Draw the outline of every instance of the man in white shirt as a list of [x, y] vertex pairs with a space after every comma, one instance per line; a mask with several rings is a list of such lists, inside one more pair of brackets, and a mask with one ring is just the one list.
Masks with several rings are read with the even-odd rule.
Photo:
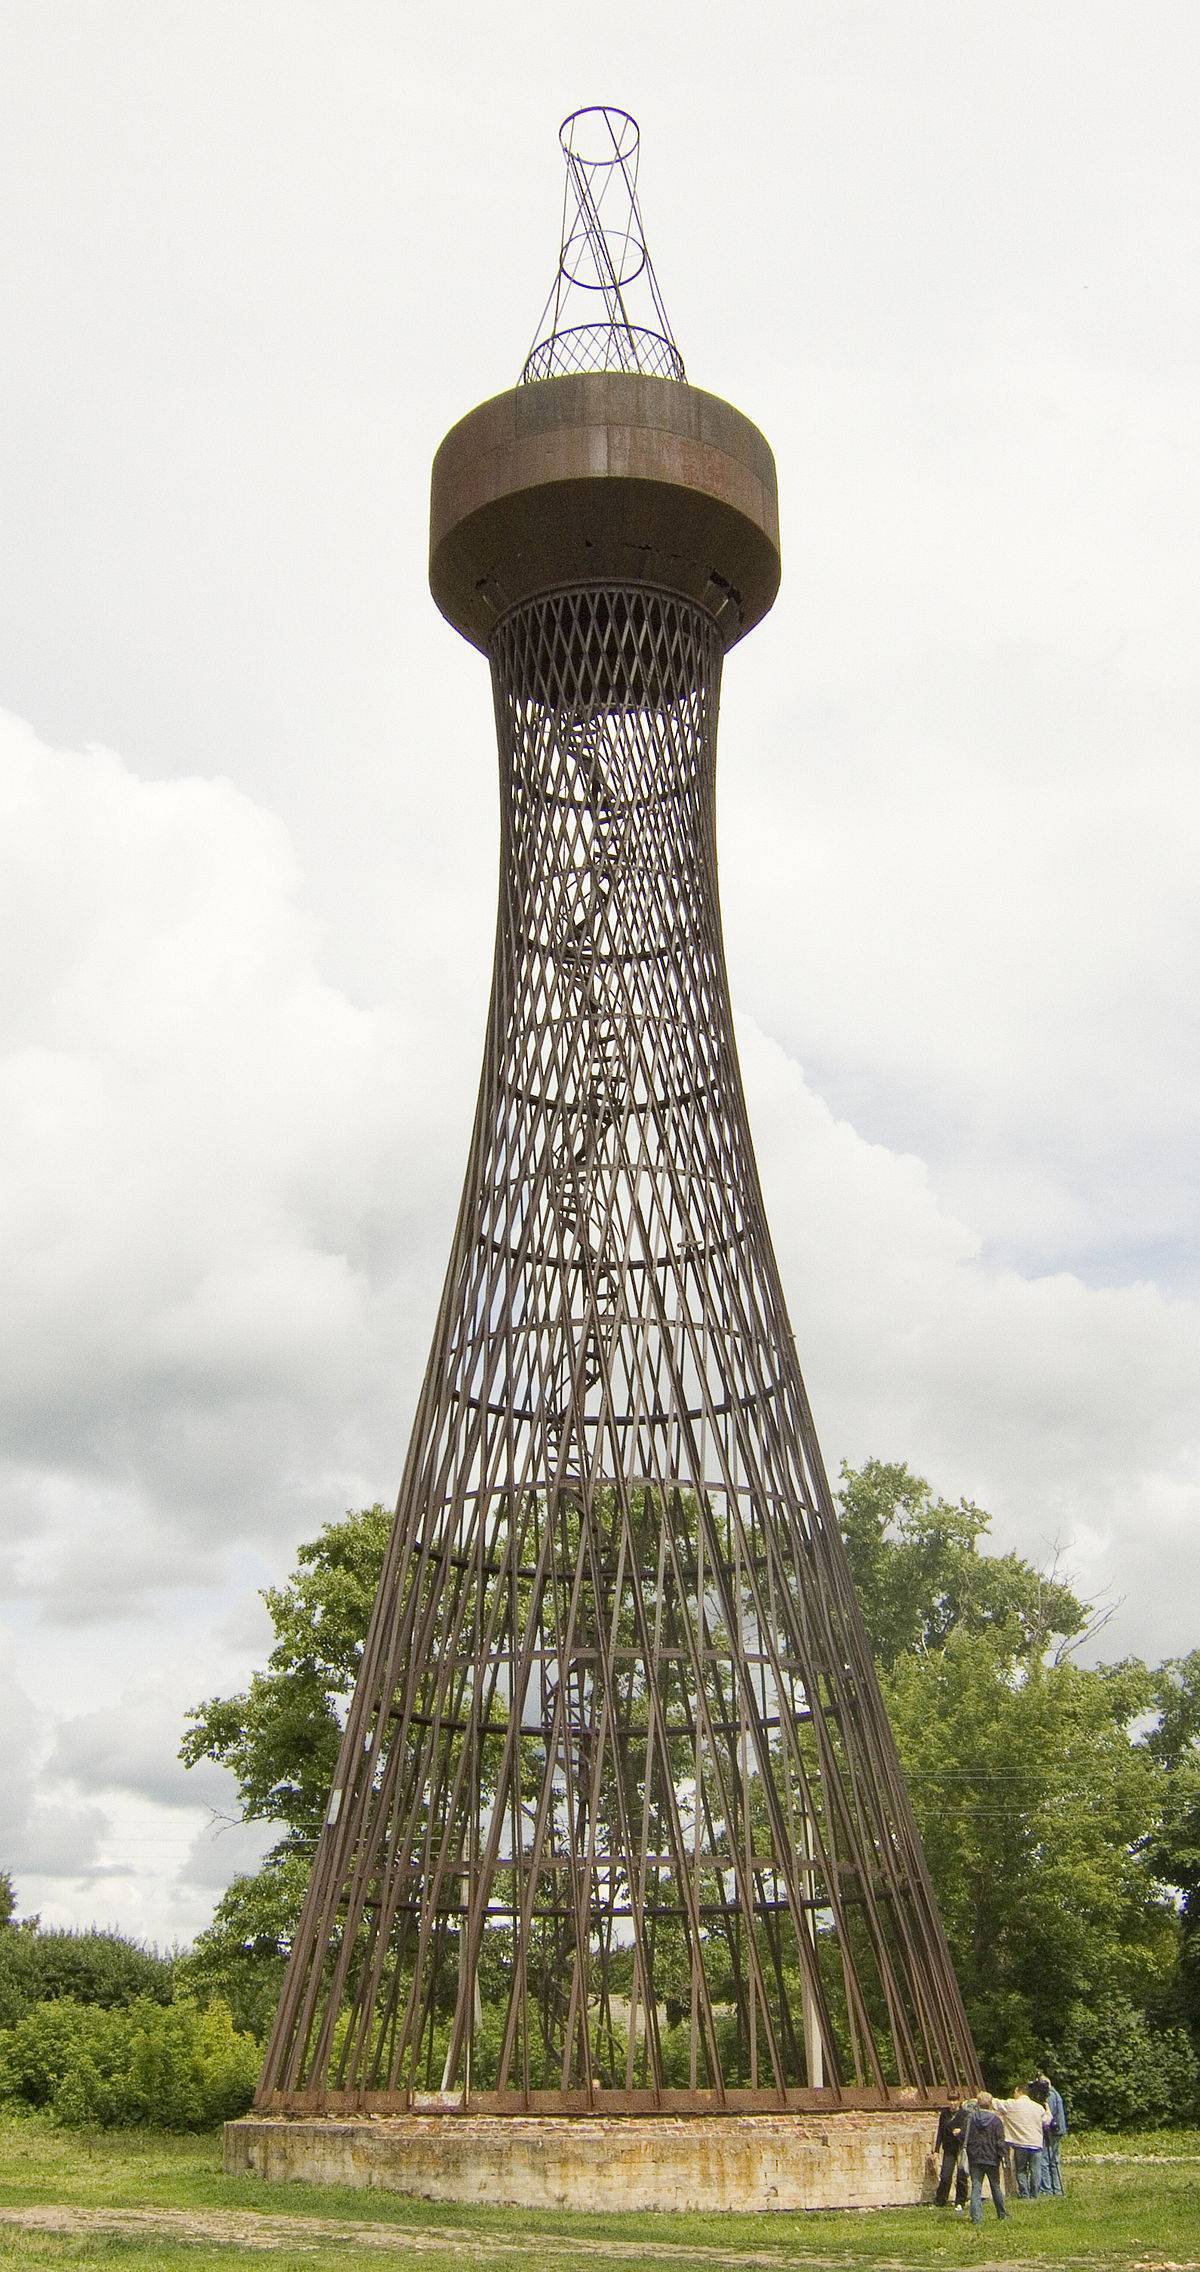
[[1020, 2198], [1032, 2199], [1036, 2192], [1038, 2167], [1043, 2147], [1046, 2110], [1021, 2086], [1011, 2098], [995, 2100], [995, 2106], [1004, 2121], [1006, 2140], [1012, 2151], [1017, 2194]]

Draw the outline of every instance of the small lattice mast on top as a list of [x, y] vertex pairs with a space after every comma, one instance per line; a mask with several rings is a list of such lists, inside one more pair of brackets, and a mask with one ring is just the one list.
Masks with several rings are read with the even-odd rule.
[[[762, 1200], [738, 1066], [717, 892], [714, 772], [723, 660], [773, 604], [780, 572], [775, 464], [764, 436], [736, 409], [686, 383], [646, 256], [635, 192], [636, 128], [623, 112], [580, 112], [563, 130], [571, 196], [550, 320], [519, 384], [461, 419], [438, 449], [432, 485], [430, 583], [441, 613], [491, 664], [501, 779], [501, 890], [484, 1063], [463, 1196], [386, 1561], [258, 2097], [268, 2113], [552, 2114], [900, 2109], [977, 2082], [975, 2054], [904, 1788], [800, 1372]], [[600, 296], [602, 321], [565, 323], [574, 290]], [[648, 293], [653, 325], [637, 321], [635, 286]]]
[[612, 106], [588, 106], [569, 115], [559, 131], [566, 166], [562, 233], [558, 270], [521, 377], [524, 384], [579, 372], [619, 371], [685, 380], [684, 364], [674, 340], [648, 250], [637, 192], [640, 140], [637, 122], [626, 112]]

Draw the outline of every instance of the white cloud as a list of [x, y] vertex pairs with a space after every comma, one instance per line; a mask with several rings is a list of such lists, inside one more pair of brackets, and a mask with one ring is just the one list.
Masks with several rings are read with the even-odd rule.
[[169, 1808], [208, 1808], [227, 1817], [237, 1813], [235, 1784], [224, 1770], [208, 1761], [188, 1770], [178, 1758], [186, 1705], [199, 1699], [181, 1696], [178, 1682], [166, 1678], [166, 1668], [158, 1668], [154, 1677], [124, 1690], [119, 1697], [88, 1712], [74, 1714], [58, 1723], [46, 1769], [50, 1779], [71, 1780], [91, 1791], [120, 1792]]
[[12, 1871], [22, 1892], [25, 1880], [84, 1875], [95, 1862], [104, 1824], [101, 1811], [87, 1802], [74, 1803], [61, 1794], [44, 1795], [38, 1770], [44, 1745], [42, 1717], [11, 1671], [0, 1663], [0, 1815], [4, 1844], [1, 1866]]
[[1194, 1646], [1194, 1608], [1200, 1565], [1200, 1427], [1200, 1301], [1165, 1294], [1151, 1283], [1096, 1289], [1066, 1271], [1030, 1276], [989, 1261], [978, 1235], [947, 1211], [924, 1164], [868, 1143], [832, 1114], [782, 1049], [742, 1019], [741, 1048], [769, 1215], [827, 1458], [904, 1457], [951, 1495], [971, 1495], [995, 1514], [998, 1541], [1043, 1561], [1061, 1544], [1084, 1589], [1123, 1597], [1124, 1613], [1105, 1641], [1152, 1654]]
[[[100, 1613], [143, 1588], [183, 1581], [238, 1535], [290, 1528], [315, 1475], [357, 1482], [373, 1457], [362, 1414], [405, 1349], [404, 1273], [424, 1256], [423, 1210], [441, 1163], [411, 1140], [424, 1112], [394, 1020], [356, 1007], [319, 978], [312, 924], [300, 911], [294, 861], [280, 825], [223, 781], [141, 782], [111, 754], [51, 752], [12, 720], [0, 721], [0, 890], [6, 961], [0, 1012], [0, 1336], [9, 1354], [0, 1391], [7, 1455], [2, 1484], [19, 1571], [29, 1585], [61, 1585], [80, 1613]], [[390, 1471], [371, 1477], [371, 1495], [390, 1489]], [[46, 1571], [46, 1536], [65, 1548]]]
[[[0, 1712], [7, 1740], [0, 1768], [0, 1819], [5, 1827], [2, 1865], [13, 1870], [21, 1914], [38, 1913], [46, 1924], [85, 1923], [111, 1927], [163, 1945], [192, 1937], [210, 1918], [213, 1899], [237, 1871], [256, 1869], [277, 1834], [268, 1826], [241, 1822], [234, 1777], [210, 1761], [187, 1770], [177, 1757], [187, 1706], [198, 1701], [204, 1684], [203, 1652], [180, 1661], [178, 1651], [131, 1686], [118, 1686], [104, 1704], [58, 1718], [36, 1709], [8, 1674], [0, 1674]], [[105, 1656], [87, 1651], [94, 1686], [107, 1686]]]
[[212, 1904], [236, 1875], [251, 1874], [258, 1869], [279, 1835], [279, 1826], [214, 1817], [198, 1831], [180, 1868], [181, 1889], [185, 1900], [190, 1896], [194, 1912], [198, 1910], [201, 1923], [207, 1923]]
[[[973, 651], [971, 627], [957, 618], [957, 642], [944, 640], [938, 605], [903, 627], [910, 653], [876, 658], [877, 617], [871, 614], [870, 655], [825, 651], [837, 601], [821, 603], [788, 699], [778, 677], [743, 690], [736, 655], [729, 669], [722, 767], [722, 870], [734, 997], [804, 1065], [810, 1084], [858, 1131], [923, 1160], [940, 1203], [992, 1256], [1033, 1277], [1065, 1270], [1098, 1287], [1147, 1279], [1200, 1294], [1195, 972], [1200, 963], [1200, 784], [1196, 781], [1194, 700], [1118, 683], [1111, 654], [1073, 655], [1069, 627], [1049, 620], [1041, 645], [1004, 645], [987, 598], [993, 651]], [[1090, 559], [1100, 540], [1090, 529], [1080, 539]], [[862, 616], [843, 589], [847, 620]]]

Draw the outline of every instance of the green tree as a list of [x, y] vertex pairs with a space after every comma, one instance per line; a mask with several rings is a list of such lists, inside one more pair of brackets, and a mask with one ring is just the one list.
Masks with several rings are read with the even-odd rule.
[[956, 1632], [990, 1634], [1012, 1663], [1038, 1661], [1051, 1649], [1060, 1654], [1090, 1628], [1091, 1613], [1054, 1571], [1044, 1573], [1014, 1553], [998, 1556], [980, 1551], [991, 1527], [991, 1516], [965, 1498], [954, 1504], [935, 1497], [928, 1482], [903, 1464], [869, 1460], [857, 1471], [843, 1463], [839, 1494], [840, 1524], [863, 1617], [879, 1664], [888, 1670], [902, 1655], [938, 1649]]
[[1150, 1701], [1150, 1678], [1142, 1666], [1090, 1671], [1068, 1660], [1013, 1669], [1002, 1638], [959, 1629], [937, 1651], [902, 1656], [884, 1678], [885, 1695], [932, 1879], [985, 2072], [1002, 2089], [1029, 2075], [1038, 2059], [1061, 2045], [1078, 2001], [1124, 1997], [1142, 2005], [1159, 2000], [1176, 1961], [1178, 1926], [1173, 1908], [1141, 1846], [1160, 1806], [1162, 1773], [1135, 1734]]
[[262, 2039], [270, 2027], [281, 1990], [287, 1955], [303, 1899], [308, 1873], [307, 1854], [297, 1850], [279, 1855], [256, 1874], [237, 1877], [219, 1899], [211, 1925], [201, 1932], [190, 1952], [177, 1961], [176, 1991], [194, 1998], [202, 2006], [217, 1998], [229, 2006], [235, 2026]]
[[1153, 1700], [1159, 1717], [1146, 1738], [1146, 1748], [1166, 1772], [1162, 1815], [1147, 1844], [1147, 1858], [1157, 1874], [1180, 1894], [1181, 1947], [1175, 2011], [1200, 2037], [1200, 1654], [1199, 1650], [1161, 1665], [1153, 1677]]
[[1107, 2129], [1152, 2127], [1185, 2121], [1196, 2106], [1200, 2064], [1185, 2031], [1179, 2027], [1154, 2028], [1127, 1997], [1112, 1994], [1096, 2005], [1082, 2000], [1074, 2009], [1056, 2055], [1056, 2080], [1069, 2100], [1074, 2120]]
[[1079, 2013], [1113, 2014], [1114, 2041], [1131, 2010], [1150, 2031], [1147, 2075], [1158, 2055], [1154, 2020], [1171, 2017], [1178, 2004], [1180, 1917], [1172, 1889], [1186, 1887], [1193, 1854], [1189, 1782], [1200, 1715], [1200, 1656], [1154, 1675], [1138, 1662], [1087, 1669], [1070, 1652], [1103, 1624], [1056, 1572], [1041, 1572], [1019, 1556], [986, 1553], [991, 1517], [969, 1501], [951, 1505], [904, 1465], [870, 1460], [858, 1471], [843, 1467], [840, 1497], [844, 1535], [922, 1841], [978, 2047], [990, 2080], [1005, 2088], [1079, 2035]]
[[265, 1672], [254, 1674], [247, 1690], [237, 1696], [205, 1700], [192, 1713], [179, 1757], [189, 1766], [206, 1757], [227, 1767], [236, 1776], [244, 1818], [281, 1824], [284, 1833], [275, 1852], [310, 1848], [319, 1830], [335, 1768], [345, 1707], [353, 1690], [391, 1525], [391, 1516], [379, 1504], [325, 1525], [316, 1540], [299, 1548], [297, 1571], [285, 1586], [263, 1591], [276, 1636]]
[[353, 1690], [391, 1526], [391, 1515], [378, 1504], [325, 1525], [317, 1538], [299, 1548], [296, 1571], [284, 1586], [263, 1591], [276, 1637], [266, 1666], [240, 1695], [206, 1700], [191, 1712], [180, 1755], [188, 1766], [213, 1759], [236, 1775], [243, 1818], [277, 1824], [282, 1834], [260, 1872], [236, 1879], [222, 1896], [212, 1922], [180, 1965], [180, 1987], [202, 2001], [215, 1994], [227, 1999], [238, 2025], [263, 2037], [270, 2025], [307, 1877], [307, 1866], [332, 1785], [345, 1709]]
[[36, 2003], [66, 2000], [109, 2008], [126, 2006], [142, 1996], [167, 2004], [173, 1993], [173, 1959], [107, 1930], [43, 1929], [33, 1921], [0, 1933], [0, 2025], [8, 2025]]

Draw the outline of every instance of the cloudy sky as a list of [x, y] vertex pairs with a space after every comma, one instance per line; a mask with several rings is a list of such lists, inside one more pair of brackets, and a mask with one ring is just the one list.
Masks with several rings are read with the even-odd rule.
[[723, 908], [750, 1104], [785, 1283], [829, 1465], [892, 1456], [993, 1509], [997, 1540], [1041, 1561], [1060, 1551], [1084, 1591], [1120, 1600], [1104, 1647], [1159, 1655], [1200, 1645], [1196, 1461], [1200, 1334], [1197, 1180], [1197, 367], [1199, 10], [1186, 0], [808, 0], [408, 5], [398, 0], [7, 0], [0, 23], [0, 1846], [26, 1911], [174, 1940], [201, 1927], [222, 1884], [257, 1853], [220, 1774], [185, 1776], [175, 1757], [187, 1704], [242, 1682], [268, 1639], [258, 1588], [287, 1574], [296, 1545], [347, 1506], [394, 1497], [459, 1189], [481, 1049], [496, 889], [496, 771], [486, 669], [436, 616], [424, 582], [429, 459], [447, 426], [517, 376], [553, 273], [562, 192], [557, 121], [581, 102], [621, 102], [642, 120], [642, 200], [660, 284], [691, 375], [761, 423], [779, 460], [786, 573], [776, 610], [727, 670], [720, 767]]

